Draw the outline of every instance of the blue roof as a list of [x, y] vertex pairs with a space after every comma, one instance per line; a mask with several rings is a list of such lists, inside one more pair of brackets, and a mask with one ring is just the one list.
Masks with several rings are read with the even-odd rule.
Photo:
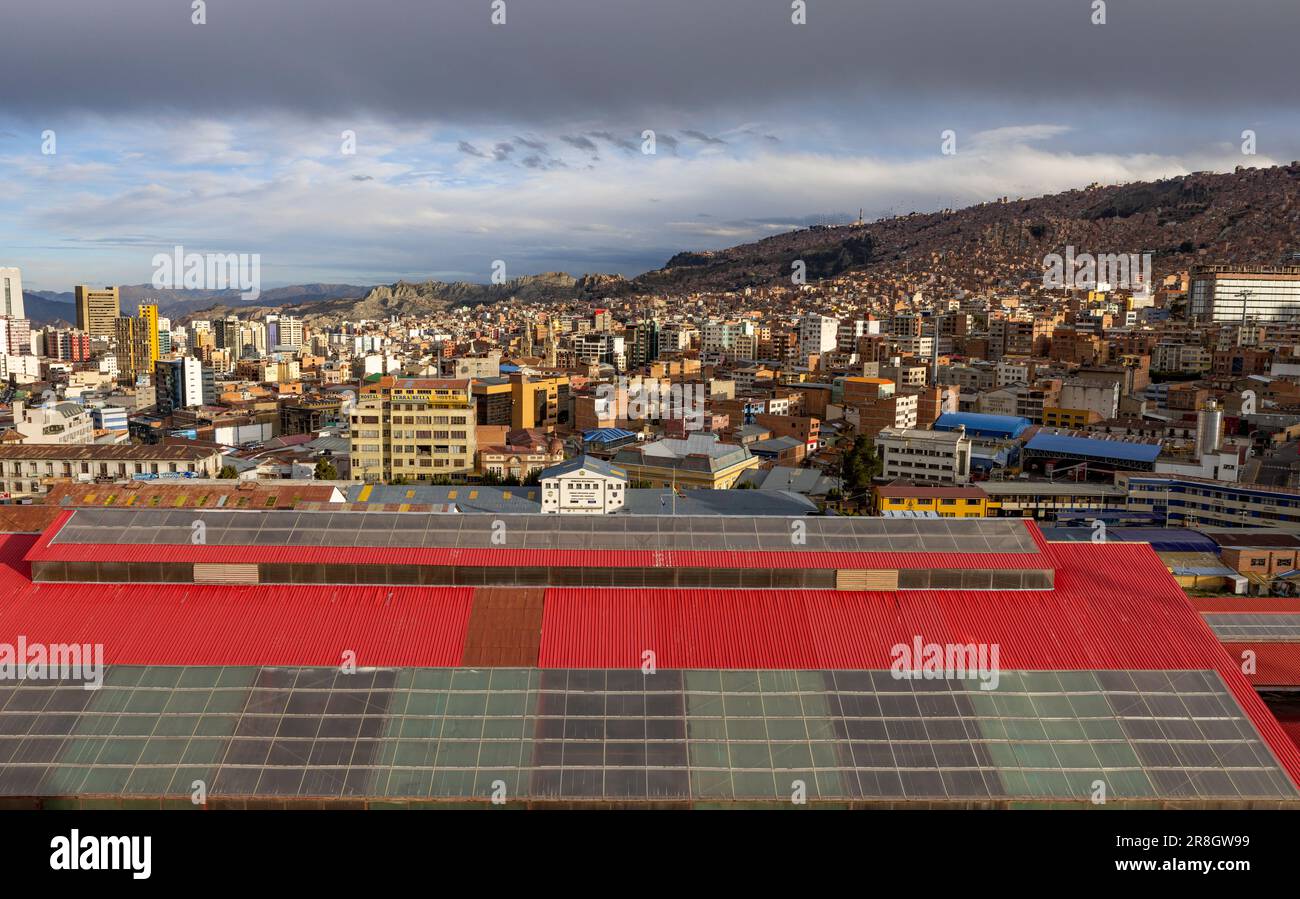
[[948, 412], [940, 415], [933, 425], [933, 430], [955, 431], [958, 426], [964, 426], [969, 434], [976, 436], [996, 436], [1017, 437], [1033, 424], [1028, 418], [977, 413]]
[[618, 428], [601, 428], [597, 429], [593, 429], [583, 432], [582, 438], [584, 442], [590, 442], [607, 443], [636, 436], [634, 432]]
[[1162, 448], [1157, 444], [1143, 444], [1118, 441], [1079, 437], [1039, 432], [1025, 445], [1028, 450], [1046, 453], [1065, 453], [1082, 456], [1137, 462], [1154, 463]]

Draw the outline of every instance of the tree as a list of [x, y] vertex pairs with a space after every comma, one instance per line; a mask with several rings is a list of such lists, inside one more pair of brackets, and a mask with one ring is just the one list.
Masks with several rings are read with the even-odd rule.
[[864, 493], [870, 488], [872, 479], [880, 474], [882, 466], [871, 440], [860, 434], [842, 456], [841, 471], [842, 488], [845, 493], [852, 496]]
[[325, 459], [321, 459], [316, 463], [315, 470], [315, 479], [320, 480], [338, 480], [338, 472], [333, 463]]
[[226, 465], [221, 468], [217, 478], [226, 479], [235, 479], [238, 475], [236, 468], [232, 465]]

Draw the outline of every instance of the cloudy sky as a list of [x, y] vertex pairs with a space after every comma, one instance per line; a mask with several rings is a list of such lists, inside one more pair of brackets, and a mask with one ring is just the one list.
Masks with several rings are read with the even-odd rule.
[[[317, 281], [364, 284], [428, 278], [486, 281], [497, 258], [512, 276], [543, 271], [641, 273], [681, 250], [723, 247], [807, 224], [965, 205], [1004, 195], [1029, 196], [1078, 186], [1300, 160], [1300, 59], [1295, 49], [1300, 3], [1288, 0], [1108, 0], [1100, 26], [1091, 0], [806, 0], [806, 24], [792, 24], [792, 0], [504, 0], [506, 23], [493, 25], [493, 0], [210, 0], [198, 25], [189, 0], [45, 0], [0, 4], [0, 265], [21, 265], [28, 289], [68, 290], [74, 283], [147, 283], [154, 254], [182, 244], [189, 252], [260, 253], [264, 286]], [[1242, 131], [1256, 133], [1257, 156], [1242, 154]], [[941, 153], [943, 131], [955, 132], [956, 155]], [[642, 152], [646, 130], [655, 132], [655, 153]]]

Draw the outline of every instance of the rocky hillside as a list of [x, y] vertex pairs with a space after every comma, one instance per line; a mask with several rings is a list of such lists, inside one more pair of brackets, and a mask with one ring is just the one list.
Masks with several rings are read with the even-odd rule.
[[[1079, 253], [1152, 253], [1156, 277], [1205, 261], [1272, 265], [1300, 251], [1300, 162], [1292, 165], [1222, 174], [1200, 173], [1153, 182], [1089, 187], [1031, 199], [1003, 198], [968, 208], [898, 216], [864, 225], [816, 226], [717, 251], [679, 252], [662, 268], [629, 280], [616, 275], [590, 274], [579, 278], [555, 272], [518, 278], [499, 285], [458, 282], [405, 282], [324, 298], [279, 299], [269, 290], [257, 302], [258, 308], [295, 302], [294, 312], [323, 325], [364, 318], [373, 319], [504, 300], [591, 299], [643, 293], [681, 293], [734, 290], [790, 279], [792, 262], [803, 260], [809, 282], [856, 271], [887, 281], [897, 275], [929, 273], [929, 284], [972, 290], [1032, 283], [1042, 275], [1043, 256], [1074, 246]], [[226, 302], [222, 306], [246, 313], [254, 309]]]
[[618, 275], [588, 275], [578, 279], [565, 273], [551, 272], [512, 279], [500, 284], [428, 281], [419, 283], [401, 281], [392, 285], [375, 287], [358, 300], [343, 298], [305, 305], [291, 311], [318, 325], [331, 325], [347, 319], [381, 319], [396, 315], [417, 315], [440, 311], [452, 306], [470, 306], [515, 298], [523, 302], [560, 297], [589, 297], [593, 299], [622, 292], [627, 282]]
[[851, 225], [800, 230], [718, 252], [677, 254], [664, 268], [641, 276], [628, 283], [628, 290], [679, 291], [736, 289], [789, 277], [791, 260], [802, 258], [807, 263], [809, 280], [858, 269], [866, 272], [939, 270], [953, 286], [976, 289], [1041, 277], [1043, 256], [1072, 245], [1081, 253], [1152, 253], [1156, 275], [1181, 270], [1202, 261], [1273, 264], [1300, 250], [1300, 162], [1289, 166], [1240, 170], [1229, 174], [1200, 173], [1159, 181], [1080, 189], [1033, 199], [1001, 200], [963, 209], [894, 217], [862, 226]]

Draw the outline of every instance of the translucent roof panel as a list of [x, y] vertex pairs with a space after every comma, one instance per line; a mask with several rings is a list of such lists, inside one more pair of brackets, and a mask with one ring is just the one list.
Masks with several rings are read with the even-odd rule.
[[829, 800], [1089, 800], [1103, 783], [1108, 800], [1300, 799], [1286, 774], [1216, 673], [1205, 671], [1002, 672], [993, 680], [901, 680], [889, 671], [635, 670], [445, 669], [200, 668], [115, 666], [95, 692], [74, 682], [22, 681], [0, 687], [0, 796], [190, 796], [196, 780], [214, 797], [490, 802], [494, 794], [514, 800], [668, 800], [694, 802]]
[[623, 549], [841, 551], [857, 552], [1004, 553], [1031, 554], [1039, 551], [1023, 521], [1013, 519], [929, 520], [891, 520], [857, 517], [818, 517], [780, 518], [697, 516], [656, 517], [447, 514], [368, 512], [305, 512], [216, 510], [165, 511], [82, 508], [54, 535], [53, 544], [110, 544], [114, 543], [191, 544], [201, 524], [203, 543], [210, 545], [415, 547], [614, 550]]
[[1230, 614], [1209, 614], [1204, 616], [1207, 623], [1221, 640], [1243, 642], [1300, 642], [1300, 614], [1260, 613], [1256, 614], [1234, 613]]

